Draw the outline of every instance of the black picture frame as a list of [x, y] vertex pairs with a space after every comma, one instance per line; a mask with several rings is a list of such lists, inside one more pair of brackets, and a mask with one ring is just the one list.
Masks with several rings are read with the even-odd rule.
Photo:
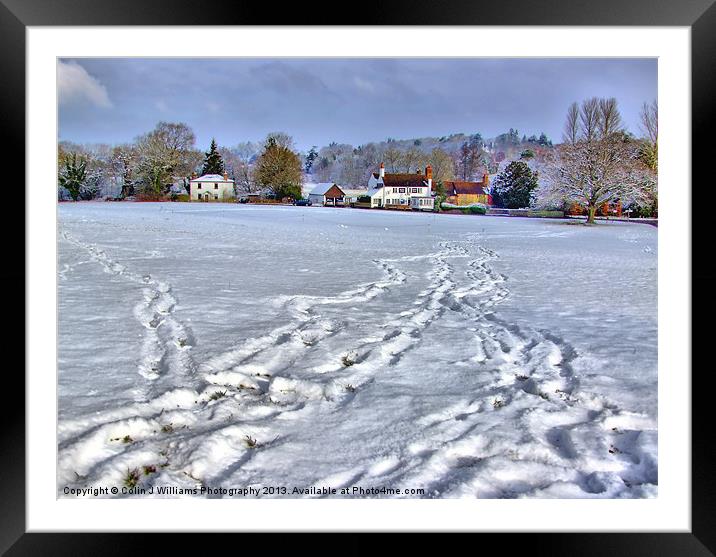
[[[319, 1], [308, 4], [280, 4], [198, 0], [0, 0], [0, 57], [2, 61], [0, 104], [5, 159], [21, 170], [25, 155], [25, 33], [27, 26], [136, 25], [343, 25], [437, 25], [686, 26], [691, 28], [692, 76], [692, 117], [692, 155], [693, 183], [700, 174], [713, 182], [706, 169], [712, 157], [707, 134], [713, 135], [716, 85], [716, 6], [713, 0], [659, 1], [647, 0], [553, 0], [549, 2], [515, 0], [487, 3], [465, 0], [446, 2], [370, 1], [343, 13], [335, 3]], [[716, 450], [712, 441], [711, 390], [707, 387], [712, 369], [703, 353], [710, 340], [710, 327], [698, 327], [692, 311], [692, 513], [691, 533], [596, 533], [478, 534], [478, 539], [464, 540], [478, 552], [497, 547], [501, 553], [522, 549], [532, 555], [649, 555], [716, 555], [716, 481], [714, 477]], [[25, 532], [25, 431], [24, 378], [16, 369], [3, 375], [3, 386], [18, 404], [6, 412], [0, 432], [2, 452], [2, 494], [0, 498], [0, 549], [8, 555], [119, 555], [144, 552], [157, 542], [165, 552], [174, 549], [206, 551], [219, 546], [227, 535], [209, 541], [203, 536], [135, 534], [42, 534]], [[692, 300], [698, 300], [699, 315], [713, 314], [715, 300], [709, 291], [716, 276], [715, 264], [708, 259], [711, 235], [706, 218], [692, 218]], [[25, 293], [24, 246], [16, 240], [4, 243], [12, 262], [0, 274], [5, 291]], [[6, 301], [7, 319], [3, 320], [4, 338], [12, 342], [26, 332], [16, 316], [24, 314], [24, 301], [17, 294]], [[372, 536], [360, 536], [341, 543], [341, 552], [365, 553], [376, 549]], [[290, 537], [271, 542], [271, 551], [292, 550], [309, 543], [313, 551], [316, 543]], [[15, 224], [5, 224], [8, 232], [24, 226], [24, 214], [30, 201], [14, 199], [14, 208], [22, 201], [24, 211], [14, 211]], [[265, 538], [243, 534], [243, 541], [234, 548], [240, 551], [265, 542]], [[693, 202], [698, 202], [685, 172], [685, 183], [672, 186], [691, 189]], [[692, 207], [682, 207], [692, 215]]]

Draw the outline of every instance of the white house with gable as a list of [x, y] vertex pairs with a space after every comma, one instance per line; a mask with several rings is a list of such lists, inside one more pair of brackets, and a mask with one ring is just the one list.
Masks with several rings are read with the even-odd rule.
[[417, 210], [427, 210], [432, 211], [434, 207], [434, 199], [431, 192], [432, 186], [432, 168], [429, 164], [425, 169], [424, 176], [419, 169], [417, 173], [386, 173], [382, 162], [378, 173], [372, 173], [369, 179], [367, 195], [371, 196], [371, 208], [409, 208]]
[[223, 176], [216, 174], [208, 174], [198, 177], [193, 177], [189, 182], [189, 197], [190, 201], [219, 201], [235, 197], [234, 181], [228, 178], [228, 174], [224, 172]]

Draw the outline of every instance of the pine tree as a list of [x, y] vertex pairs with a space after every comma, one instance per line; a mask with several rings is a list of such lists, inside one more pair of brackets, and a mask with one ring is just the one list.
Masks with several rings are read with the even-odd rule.
[[304, 165], [306, 173], [310, 173], [315, 160], [318, 156], [318, 152], [316, 150], [316, 146], [312, 146], [309, 152], [306, 156], [305, 161], [305, 165]]
[[205, 155], [204, 163], [202, 169], [202, 175], [211, 174], [222, 174], [225, 169], [224, 163], [222, 158], [218, 151], [218, 147], [215, 139], [212, 139], [210, 149]]
[[533, 193], [537, 187], [538, 183], [538, 178], [536, 173], [532, 171], [526, 163], [522, 161], [513, 161], [497, 176], [493, 183], [491, 194], [495, 205], [499, 207], [512, 208], [520, 208], [529, 207], [533, 198]]

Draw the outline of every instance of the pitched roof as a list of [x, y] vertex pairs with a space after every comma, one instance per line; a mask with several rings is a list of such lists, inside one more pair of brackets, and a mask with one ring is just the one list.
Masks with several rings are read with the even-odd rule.
[[384, 185], [392, 187], [424, 187], [428, 185], [425, 178], [422, 174], [410, 173], [392, 173], [390, 174], [386, 173], [383, 178]]
[[323, 195], [335, 185], [340, 190], [341, 188], [337, 186], [338, 185], [332, 182], [327, 183], [320, 183], [316, 184], [314, 188], [310, 191], [309, 195]]
[[206, 174], [197, 178], [193, 178], [189, 181], [196, 182], [234, 182], [231, 179], [225, 180], [223, 176], [218, 174]]
[[453, 181], [445, 181], [444, 185], [446, 192], [450, 195], [467, 195], [471, 194], [476, 195], [483, 195], [487, 193], [484, 189], [484, 182]]

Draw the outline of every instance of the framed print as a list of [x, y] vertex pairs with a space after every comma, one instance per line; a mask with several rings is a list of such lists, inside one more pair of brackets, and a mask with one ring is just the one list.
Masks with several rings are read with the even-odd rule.
[[[338, 22], [329, 7], [271, 13], [271, 8], [214, 3], [51, 3], [2, 0], [3, 102], [8, 162], [25, 173], [24, 211], [9, 211], [27, 233], [25, 257], [15, 241], [7, 244], [25, 264], [26, 376], [7, 372], [8, 396], [17, 403], [3, 433], [6, 486], [1, 541], [8, 554], [125, 552], [145, 533], [472, 532], [501, 549], [519, 547], [542, 554], [709, 555], [715, 551], [708, 373], [695, 357], [709, 328], [692, 325], [692, 298], [710, 310], [708, 258], [699, 257], [709, 231], [691, 208], [702, 188], [691, 188], [693, 171], [708, 165], [705, 134], [712, 122], [716, 10], [707, 0], [684, 7], [629, 4], [479, 6], [457, 1], [446, 7], [387, 5]], [[19, 289], [20, 263], [5, 271], [6, 288]], [[57, 183], [57, 197], [42, 184]]]

